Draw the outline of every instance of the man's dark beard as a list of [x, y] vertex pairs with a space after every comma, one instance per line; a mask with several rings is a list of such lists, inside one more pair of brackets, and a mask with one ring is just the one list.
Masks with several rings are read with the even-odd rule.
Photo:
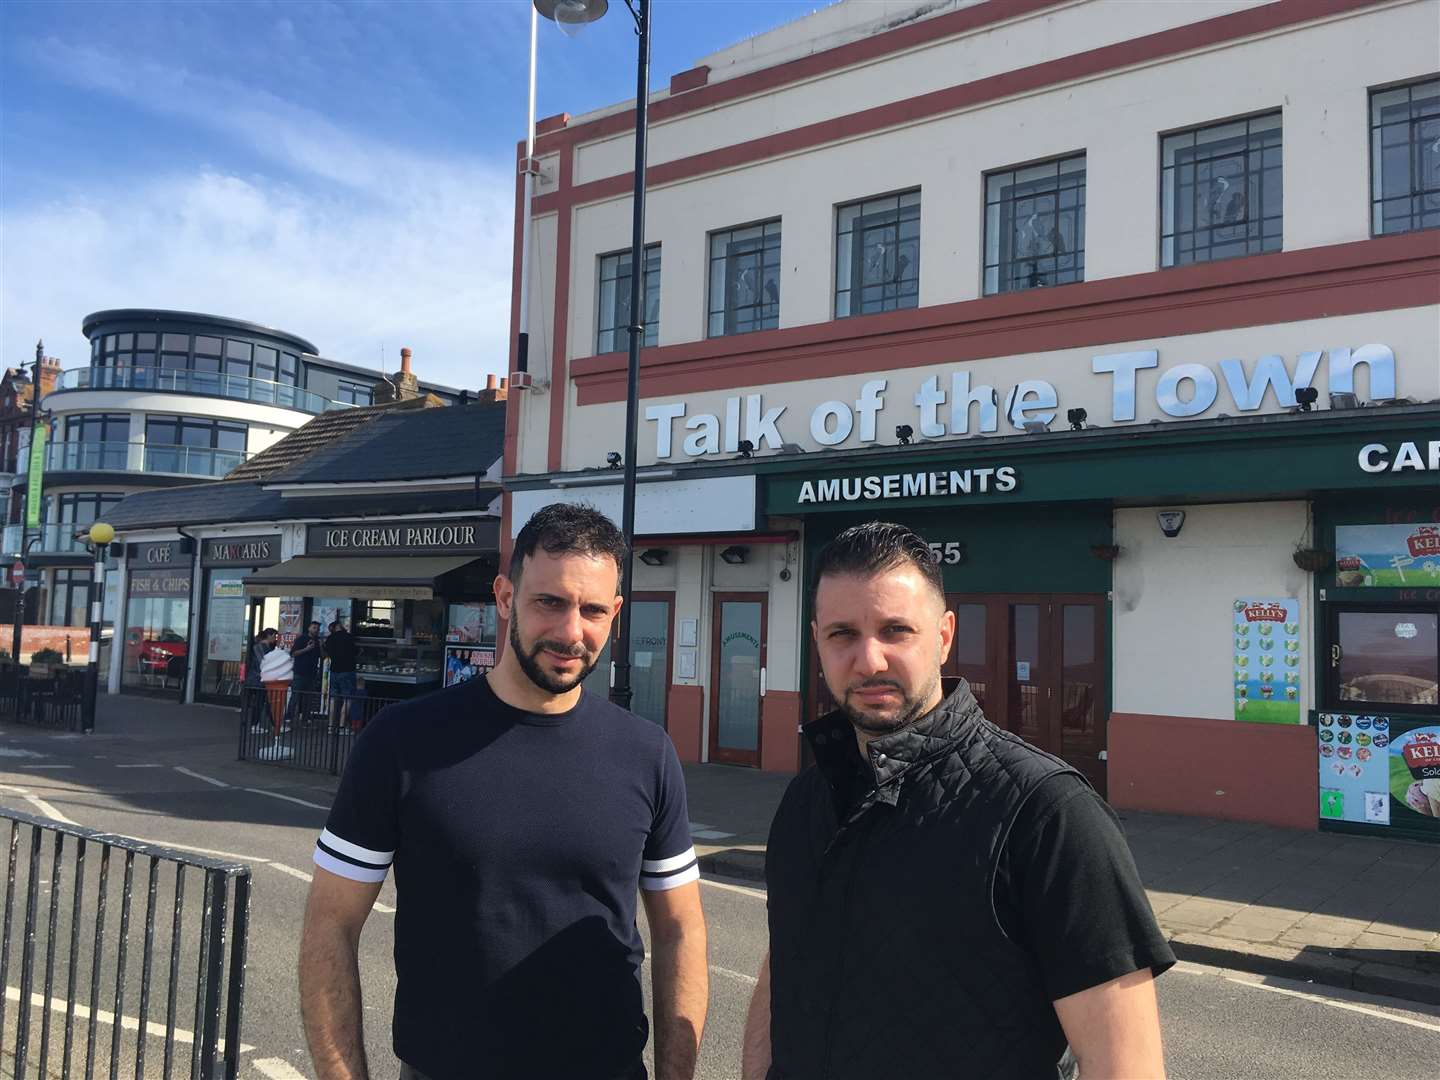
[[[902, 729], [921, 717], [927, 710], [926, 703], [932, 697], [939, 675], [917, 697], [907, 697], [899, 683], [885, 679], [871, 679], [848, 689], [840, 705], [841, 711], [845, 713], [852, 726], [866, 735], [879, 736]], [[883, 686], [892, 688], [900, 692], [903, 702], [892, 718], [877, 717], [850, 706], [850, 694], [855, 691]]]
[[[599, 654], [585, 662], [587, 657], [583, 650], [551, 641], [539, 640], [527, 654], [522, 645], [517, 619], [513, 614], [509, 624], [509, 643], [523, 672], [538, 688], [554, 694], [567, 693], [580, 684], [595, 668], [599, 659]], [[571, 679], [556, 678], [540, 666], [538, 659], [540, 653], [547, 650], [564, 655], [575, 656], [584, 662], [581, 671]]]

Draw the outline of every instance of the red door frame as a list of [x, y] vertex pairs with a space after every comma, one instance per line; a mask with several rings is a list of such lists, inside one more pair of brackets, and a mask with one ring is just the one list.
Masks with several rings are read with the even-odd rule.
[[760, 604], [760, 664], [762, 671], [766, 668], [768, 657], [768, 592], [716, 592], [711, 595], [712, 617], [711, 656], [711, 675], [708, 695], [709, 707], [708, 760], [712, 762], [740, 765], [756, 768], [760, 766], [763, 732], [763, 693], [757, 703], [756, 749], [752, 752], [721, 748], [719, 744], [718, 692], [719, 688], [721, 639], [724, 602], [756, 603]]

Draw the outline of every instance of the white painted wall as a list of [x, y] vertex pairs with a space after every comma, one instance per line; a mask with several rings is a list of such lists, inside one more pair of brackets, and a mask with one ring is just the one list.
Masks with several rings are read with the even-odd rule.
[[[705, 338], [707, 233], [776, 216], [783, 220], [781, 327], [822, 323], [832, 318], [834, 207], [841, 202], [918, 186], [922, 190], [921, 305], [928, 306], [980, 297], [983, 236], [981, 178], [984, 171], [1083, 150], [1087, 159], [1086, 276], [1090, 280], [1155, 271], [1158, 265], [1158, 133], [1276, 108], [1284, 113], [1285, 250], [1362, 240], [1369, 236], [1367, 89], [1440, 70], [1435, 0], [1416, 0], [1360, 10], [1287, 31], [1136, 67], [749, 166], [649, 189], [646, 240], [662, 244], [661, 345]], [[654, 164], [892, 100], [1246, 7], [1249, 3], [1185, 4], [1091, 0], [654, 126], [649, 153]], [[575, 208], [569, 272], [568, 355], [589, 356], [594, 350], [598, 256], [629, 246], [629, 194]], [[522, 396], [520, 472], [544, 471], [551, 394], [566, 395], [568, 469], [595, 463], [568, 458], [593, 425], [614, 425], [612, 409], [583, 420], [568, 387]], [[553, 282], [539, 272], [532, 295], [532, 371], [550, 373], [554, 312]], [[626, 171], [631, 163], [628, 137], [578, 148], [575, 178], [581, 182]], [[536, 220], [534, 266], [554, 266], [555, 217]], [[1265, 333], [1250, 329], [1237, 355], [1253, 356]], [[803, 19], [783, 30], [787, 42], [821, 26]], [[1413, 396], [1436, 397], [1429, 374]], [[1436, 310], [1425, 309], [1430, 347]]]
[[1225, 719], [1234, 719], [1233, 601], [1237, 599], [1299, 599], [1302, 652], [1301, 715], [1314, 705], [1316, 658], [1309, 654], [1315, 640], [1310, 575], [1296, 568], [1290, 554], [1307, 534], [1309, 507], [1303, 502], [1187, 506], [1185, 523], [1179, 537], [1165, 538], [1158, 527], [1155, 507], [1116, 509], [1113, 536], [1123, 552], [1114, 565], [1113, 687], [1115, 712]]

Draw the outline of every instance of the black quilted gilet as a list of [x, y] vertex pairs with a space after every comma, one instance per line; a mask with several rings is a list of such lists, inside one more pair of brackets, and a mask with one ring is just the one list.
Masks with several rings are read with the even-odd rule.
[[[1067, 1043], [1031, 955], [1006, 935], [995, 915], [992, 890], [1002, 844], [1022, 805], [1045, 778], [1075, 769], [987, 722], [965, 682], [934, 711], [906, 729], [871, 741], [865, 766], [858, 763], [852, 728], [839, 712], [805, 726], [818, 763], [791, 782], [772, 826], [766, 857], [771, 952], [772, 1064], [768, 1080], [1005, 1080], [1054, 1080]], [[840, 805], [849, 775], [868, 767], [859, 789], [870, 792], [846, 809]]]

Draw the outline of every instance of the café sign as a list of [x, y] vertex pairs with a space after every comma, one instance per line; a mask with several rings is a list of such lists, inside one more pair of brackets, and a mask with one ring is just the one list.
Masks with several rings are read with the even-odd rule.
[[177, 566], [184, 562], [182, 556], [189, 553], [188, 544], [180, 539], [166, 541], [133, 543], [128, 545], [127, 560], [132, 568], [161, 568]]
[[467, 519], [396, 520], [310, 525], [307, 536], [307, 555], [397, 555], [482, 553], [495, 550], [498, 544], [498, 520], [472, 517]]

